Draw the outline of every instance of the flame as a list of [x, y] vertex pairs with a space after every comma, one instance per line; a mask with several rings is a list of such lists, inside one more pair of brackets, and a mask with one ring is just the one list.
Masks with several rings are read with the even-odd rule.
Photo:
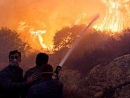
[[[53, 45], [54, 44], [50, 44], [50, 42], [47, 46], [47, 42], [45, 42], [45, 38], [47, 40], [47, 38], [43, 36], [48, 32], [44, 29], [44, 30], [39, 29], [41, 28], [37, 29], [35, 29], [41, 26], [42, 25], [41, 29], [42, 28], [46, 27], [46, 25], [37, 20], [38, 21], [34, 21], [30, 23], [30, 22], [25, 21], [21, 21], [20, 20], [19, 25], [17, 29], [19, 33], [20, 31], [20, 37], [23, 41], [28, 43], [31, 47], [32, 49], [40, 51], [43, 50], [41, 51], [45, 50], [43, 51], [49, 51], [49, 53], [52, 53]], [[49, 42], [49, 40], [48, 41]]]
[[[31, 39], [28, 41], [27, 41], [35, 50], [40, 49], [52, 51], [54, 46], [53, 45], [53, 38], [56, 32], [56, 30], [60, 30], [61, 28], [65, 26], [69, 26], [70, 28], [74, 25], [85, 24], [87, 24], [87, 18], [85, 17], [88, 17], [85, 11], [81, 12], [74, 17], [73, 19], [71, 18], [68, 20], [64, 20], [63, 16], [59, 15], [58, 12], [59, 14], [58, 9], [59, 11], [63, 8], [61, 7], [57, 7], [58, 10], [54, 10], [54, 13], [48, 13], [52, 15], [49, 16], [48, 14], [48, 20], [50, 24], [49, 24], [46, 22], [45, 23], [40, 20], [37, 19], [37, 20], [29, 22], [25, 21], [21, 21], [19, 25], [18, 30], [21, 31], [26, 32], [24, 31], [28, 28], [29, 29], [28, 31], [29, 33], [27, 38]], [[129, 24], [126, 22], [128, 22], [130, 17], [130, 13], [129, 8], [130, 10], [130, 3], [129, 5], [130, 0], [101, 0], [102, 3], [105, 4], [106, 8], [107, 8], [105, 16], [101, 22], [96, 25], [93, 26], [94, 29], [102, 31], [120, 32], [128, 27]], [[63, 40], [59, 45], [59, 47], [56, 47], [56, 49], [57, 51], [64, 47], [65, 43], [69, 40], [73, 40], [69, 37], [65, 38], [67, 39], [63, 39]], [[62, 19], [63, 22], [59, 21]], [[48, 26], [54, 27], [50, 29], [51, 28]], [[22, 36], [21, 38], [23, 39], [24, 37]], [[66, 47], [70, 47], [72, 46], [68, 46]], [[51, 42], [48, 41], [52, 40], [51, 41]], [[47, 20], [43, 20], [45, 21]], [[47, 44], [48, 42], [48, 46]], [[51, 33], [52, 32], [54, 33]]]
[[[130, 24], [130, 10], [129, 12], [130, 6], [130, 0], [53, 0], [50, 2], [46, 2], [46, 0], [41, 0], [38, 2], [35, 0], [24, 0], [17, 0], [17, 2], [14, 0], [0, 0], [0, 12], [3, 13], [0, 18], [1, 22], [0, 21], [0, 26], [7, 27], [8, 27], [15, 30], [19, 33], [20, 33], [20, 39], [27, 43], [35, 50], [41, 51], [42, 50], [47, 50], [51, 51], [54, 47], [53, 42], [56, 32], [62, 30], [62, 28], [67, 27], [69, 26], [70, 28], [75, 25], [85, 24], [87, 25], [88, 23], [94, 15], [100, 12], [100, 16], [99, 21], [100, 22], [94, 23], [93, 27], [97, 30], [106, 31], [119, 32], [127, 28]], [[71, 40], [73, 39], [68, 37], [65, 39], [63, 39], [63, 44], [62, 41], [57, 49], [61, 49], [65, 44], [67, 40]], [[106, 11], [105, 11], [105, 7], [106, 7]]]
[[49, 53], [53, 53], [52, 48], [53, 50], [53, 45], [48, 46], [44, 43], [44, 39], [43, 39], [42, 35], [46, 33], [46, 30], [34, 30], [34, 28], [31, 28], [30, 30], [31, 36], [32, 36], [34, 41], [36, 41], [36, 38], [38, 38], [40, 45], [42, 49], [40, 50], [43, 50], [47, 52], [48, 50]]
[[103, 31], [120, 32], [125, 29], [128, 28], [128, 22], [130, 18], [130, 10], [129, 12], [130, 6], [130, 0], [101, 0], [106, 6], [108, 10], [107, 9], [106, 14], [102, 22], [98, 25], [93, 28], [97, 28], [95, 29]]
[[46, 30], [35, 30], [32, 28], [31, 30], [30, 28], [30, 33], [34, 36], [38, 37], [39, 41], [41, 46], [46, 49], [47, 47], [43, 42], [42, 34], [46, 33]]
[[[51, 34], [51, 36], [48, 34], [47, 30], [43, 29], [45, 30], [40, 30], [46, 27], [46, 25], [38, 20], [32, 21], [30, 22], [22, 20], [23, 21], [20, 21], [18, 26], [17, 29], [19, 33], [20, 31], [21, 37], [20, 37], [24, 42], [25, 40], [32, 48], [32, 49], [40, 51], [42, 50], [47, 51], [50, 53], [53, 53], [53, 51], [57, 51], [64, 47], [66, 42], [69, 40], [71, 40], [71, 39], [68, 34], [68, 37], [65, 39], [62, 40], [64, 41], [60, 43], [59, 47], [55, 47], [55, 48], [54, 50], [53, 40], [52, 43], [48, 43], [48, 46], [47, 43], [49, 40], [52, 35], [51, 41], [52, 39], [54, 35], [55, 34]], [[80, 13], [82, 14], [78, 14], [73, 23], [69, 24], [66, 24], [66, 26], [70, 26], [70, 29], [72, 25], [77, 25], [85, 22], [84, 21], [86, 14], [84, 13]], [[72, 46], [66, 46], [69, 48]], [[54, 32], [52, 29], [51, 32]], [[43, 36], [46, 34], [46, 37]], [[56, 28], [55, 25], [54, 27]], [[41, 29], [40, 27], [41, 25]], [[48, 29], [47, 27], [46, 29]], [[25, 39], [26, 37], [26, 40]]]

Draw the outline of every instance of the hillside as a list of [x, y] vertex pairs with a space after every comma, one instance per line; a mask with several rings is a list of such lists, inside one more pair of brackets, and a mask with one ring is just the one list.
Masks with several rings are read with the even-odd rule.
[[89, 74], [87, 78], [86, 76], [86, 81], [87, 87], [85, 88], [89, 89], [88, 95], [90, 96], [88, 98], [92, 97], [101, 98], [101, 96], [103, 96], [107, 98], [113, 98], [114, 95], [114, 98], [128, 98], [130, 97], [129, 93], [130, 93], [130, 63], [130, 54], [129, 54], [127, 55], [126, 55], [119, 57], [115, 59], [111, 62], [108, 64], [104, 66], [99, 65], [92, 69]]

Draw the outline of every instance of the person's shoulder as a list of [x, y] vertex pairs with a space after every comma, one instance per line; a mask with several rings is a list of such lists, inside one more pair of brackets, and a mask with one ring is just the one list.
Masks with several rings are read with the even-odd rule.
[[9, 70], [10, 68], [11, 67], [7, 66], [3, 68], [0, 72], [4, 72]]
[[40, 71], [40, 67], [38, 66], [34, 66], [36, 67], [33, 67], [27, 70], [26, 73], [33, 73], [31, 72], [39, 73]]
[[51, 83], [58, 85], [63, 85], [63, 84], [60, 80], [52, 79], [46, 82]]
[[[37, 83], [39, 84], [36, 84], [32, 86], [31, 87], [28, 92], [28, 96], [32, 96], [29, 98], [35, 98], [33, 97], [40, 98], [44, 98], [40, 96], [43, 94], [46, 90], [47, 92], [46, 86], [41, 84], [42, 83]], [[46, 97], [45, 96], [45, 98], [46, 98]]]
[[28, 76], [29, 76], [36, 72], [36, 70], [35, 72], [36, 67], [36, 66], [29, 69], [25, 72], [25, 77]]
[[59, 80], [53, 79], [53, 81], [54, 81], [56, 85], [58, 85], [62, 87], [63, 86], [63, 82]]
[[28, 69], [26, 72], [32, 72], [35, 68], [36, 66], [33, 67]]
[[7, 66], [1, 70], [0, 73], [0, 78], [4, 78], [2, 77], [7, 76], [10, 74], [10, 70], [9, 66]]
[[37, 91], [35, 90], [40, 89], [41, 85], [39, 87], [39, 82], [38, 84], [34, 84], [34, 85], [30, 87], [30, 91]]
[[[32, 96], [36, 94], [37, 94], [37, 84], [36, 84], [32, 86], [31, 86], [28, 92], [27, 96]], [[34, 94], [34, 92], [35, 92], [35, 93]]]

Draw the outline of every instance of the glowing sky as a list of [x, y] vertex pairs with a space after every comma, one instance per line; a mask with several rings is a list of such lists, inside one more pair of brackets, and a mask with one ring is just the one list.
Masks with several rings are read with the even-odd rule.
[[[105, 8], [101, 1], [99, 0], [0, 0], [0, 27], [7, 27], [11, 29], [13, 29], [22, 34], [21, 37], [24, 40], [31, 39], [31, 42], [33, 38], [34, 39], [31, 35], [30, 37], [29, 29], [37, 31], [38, 30], [42, 30], [47, 32], [41, 36], [44, 38], [43, 42], [45, 42], [45, 44], [49, 46], [51, 43], [52, 45], [53, 36], [54, 36], [56, 31], [59, 30], [65, 26], [72, 26], [70, 25], [85, 23], [86, 25], [95, 14], [100, 13], [100, 17], [102, 15], [104, 15]], [[25, 38], [28, 37], [27, 39]], [[28, 28], [28, 32], [27, 30]]]

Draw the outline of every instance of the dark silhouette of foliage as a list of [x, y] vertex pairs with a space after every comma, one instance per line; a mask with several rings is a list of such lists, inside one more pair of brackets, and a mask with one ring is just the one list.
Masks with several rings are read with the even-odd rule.
[[19, 35], [16, 31], [9, 29], [5, 27], [2, 27], [0, 30], [0, 52], [1, 56], [0, 61], [5, 62], [7, 62], [7, 59], [9, 51], [13, 50], [17, 50], [16, 49], [20, 51], [24, 54], [25, 53], [25, 49], [27, 49], [28, 46], [28, 48], [30, 47], [26, 44], [28, 43], [21, 42], [23, 41], [19, 38]]
[[85, 25], [79, 25], [81, 26], [76, 25], [74, 26], [70, 28], [71, 27], [66, 27], [55, 33], [57, 34], [54, 36], [54, 45], [55, 47], [53, 48], [58, 48], [56, 49], [60, 50], [62, 46], [63, 49], [64, 47], [68, 47], [69, 48], [75, 40], [79, 35], [79, 34], [85, 27]]

